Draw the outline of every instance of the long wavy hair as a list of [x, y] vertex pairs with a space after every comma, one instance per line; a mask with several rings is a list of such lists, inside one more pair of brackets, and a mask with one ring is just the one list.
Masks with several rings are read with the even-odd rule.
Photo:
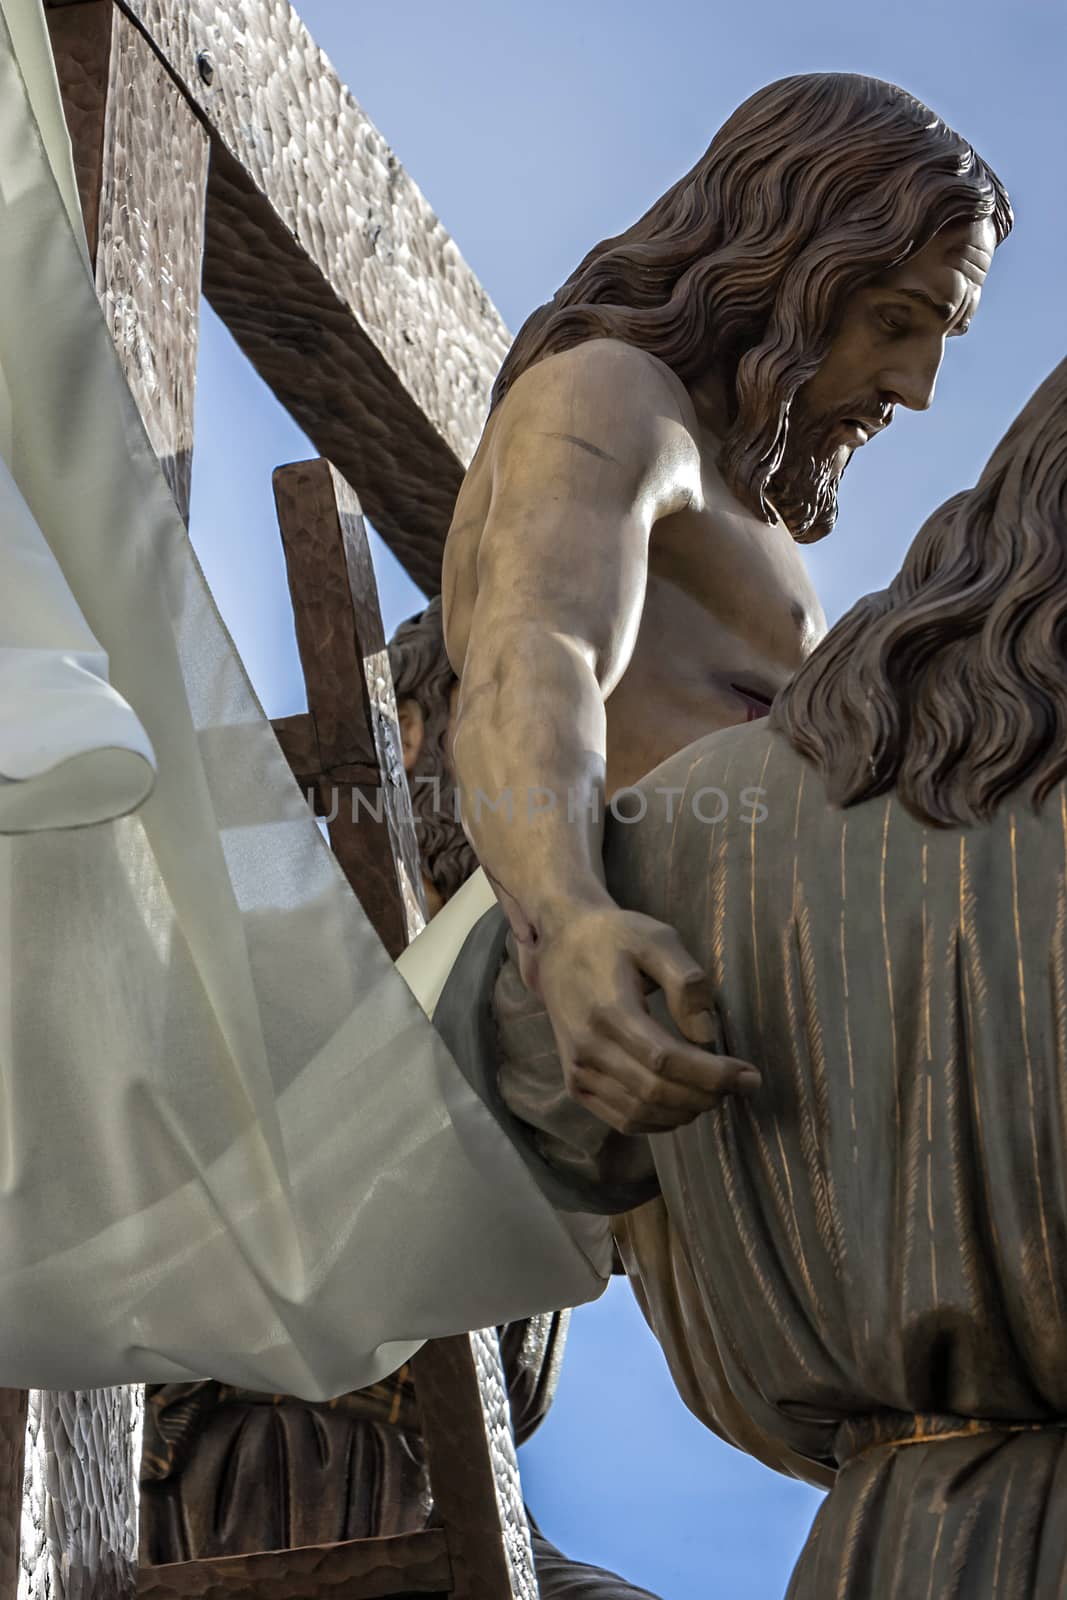
[[[456, 815], [455, 784], [448, 744], [452, 689], [457, 681], [444, 646], [441, 596], [435, 597], [424, 610], [400, 626], [387, 646], [397, 702], [409, 697], [417, 703], [423, 718], [425, 735], [410, 777], [412, 805], [423, 868], [445, 902], [477, 867], [477, 859]], [[418, 777], [434, 781], [415, 783]]]
[[718, 466], [741, 503], [770, 523], [777, 511], [796, 538], [809, 542], [829, 532], [837, 506], [820, 518], [811, 508], [813, 495], [776, 484], [772, 507], [771, 482], [784, 460], [792, 400], [825, 359], [846, 299], [858, 286], [906, 261], [948, 224], [992, 218], [999, 245], [1014, 221], [1008, 195], [993, 172], [968, 144], [920, 101], [891, 83], [852, 74], [813, 74], [785, 78], [757, 92], [730, 117], [699, 162], [628, 230], [597, 245], [550, 301], [531, 314], [516, 338], [493, 387], [494, 409], [523, 372], [544, 357], [599, 337], [612, 337], [656, 355], [685, 383], [716, 369], [733, 395], [733, 412]]
[[1021, 789], [1036, 810], [1067, 771], [1067, 360], [1041, 386], [998, 446], [974, 490], [949, 499], [923, 526], [889, 588], [864, 598], [838, 622], [774, 703], [769, 723], [823, 774], [831, 800], [845, 807], [893, 789], [911, 813], [938, 826], [967, 825], [987, 820], [1007, 797]]

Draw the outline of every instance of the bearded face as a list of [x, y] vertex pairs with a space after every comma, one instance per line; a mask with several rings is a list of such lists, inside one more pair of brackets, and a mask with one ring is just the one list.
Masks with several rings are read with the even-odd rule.
[[829, 349], [816, 374], [798, 389], [791, 403], [782, 461], [766, 487], [767, 496], [798, 543], [813, 543], [830, 532], [836, 519], [839, 483], [853, 453], [891, 423], [896, 405], [923, 411], [931, 405], [947, 338], [964, 334], [972, 322], [995, 245], [993, 225], [984, 220], [948, 226], [903, 264], [854, 290], [844, 306]]
[[838, 418], [826, 416], [808, 416], [794, 407], [789, 423], [781, 465], [768, 484], [767, 496], [798, 543], [807, 544], [816, 542], [832, 531], [838, 515], [838, 487], [852, 454], [837, 442]]

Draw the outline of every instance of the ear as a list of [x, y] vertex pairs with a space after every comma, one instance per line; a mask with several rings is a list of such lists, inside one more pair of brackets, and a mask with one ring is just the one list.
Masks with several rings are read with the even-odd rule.
[[397, 702], [398, 719], [400, 730], [404, 768], [406, 773], [410, 774], [417, 760], [422, 746], [425, 730], [424, 720], [417, 701], [409, 697], [405, 697]]

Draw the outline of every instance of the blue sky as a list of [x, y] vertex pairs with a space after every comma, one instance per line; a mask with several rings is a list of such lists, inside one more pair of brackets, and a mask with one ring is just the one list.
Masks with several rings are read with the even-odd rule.
[[[638, 5], [631, 0], [439, 1], [297, 0], [302, 18], [442, 219], [512, 329], [565, 278], [592, 243], [625, 227], [696, 160], [728, 113], [756, 87], [792, 72], [855, 70], [897, 81], [923, 98], [973, 142], [1006, 182], [1016, 207], [1017, 230], [997, 257], [972, 333], [951, 343], [931, 413], [899, 416], [891, 432], [861, 453], [844, 484], [840, 522], [832, 538], [808, 554], [830, 620], [859, 595], [886, 583], [925, 516], [944, 498], [971, 483], [1016, 410], [1065, 351], [1064, 293], [1067, 223], [1063, 176], [1067, 129], [1061, 108], [1067, 57], [1067, 12], [1059, 0], [981, 0], [970, 7], [904, 0], [888, 5], [749, 3], [729, 8], [691, 0]], [[615, 1284], [601, 1303], [576, 1314], [559, 1399], [544, 1429], [522, 1453], [528, 1496], [547, 1533], [573, 1554], [613, 1566], [670, 1600], [764, 1600], [782, 1593], [819, 1496], [754, 1464], [707, 1433], [684, 1409], [624, 1284]], [[205, 312], [199, 379], [191, 530], [210, 582], [269, 715], [291, 714], [305, 704], [269, 484], [274, 465], [315, 453], [250, 372], [214, 317]], [[387, 631], [418, 606], [421, 597], [380, 545], [374, 546]]]

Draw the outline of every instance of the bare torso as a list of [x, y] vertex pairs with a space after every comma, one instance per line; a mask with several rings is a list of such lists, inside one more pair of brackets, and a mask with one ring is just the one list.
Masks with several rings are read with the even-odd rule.
[[[694, 415], [691, 422], [702, 460], [702, 505], [662, 518], [652, 529], [643, 615], [631, 661], [607, 700], [607, 793], [629, 785], [671, 755], [708, 732], [763, 715], [775, 693], [791, 677], [826, 629], [824, 616], [799, 550], [782, 524], [767, 526], [745, 510], [728, 490], [716, 465], [719, 442], [699, 429]], [[445, 554], [448, 649], [461, 676], [477, 589], [476, 557], [490, 499], [489, 458], [494, 417], [462, 487]]]

